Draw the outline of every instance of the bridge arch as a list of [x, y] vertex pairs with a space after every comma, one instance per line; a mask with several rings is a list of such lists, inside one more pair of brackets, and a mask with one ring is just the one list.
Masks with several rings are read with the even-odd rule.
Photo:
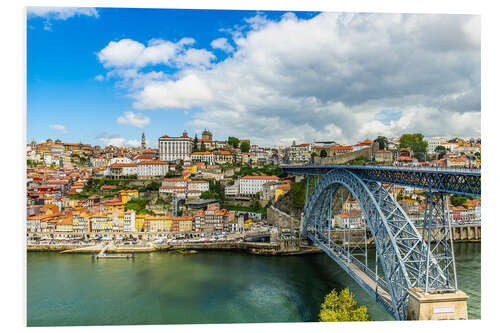
[[322, 243], [326, 235], [324, 231], [330, 219], [330, 209], [333, 198], [342, 185], [354, 196], [358, 203], [375, 244], [378, 258], [385, 277], [385, 288], [390, 297], [391, 304], [385, 304], [387, 310], [397, 319], [402, 320], [406, 319], [408, 292], [411, 288], [422, 287], [429, 280], [436, 286], [442, 289], [450, 285], [449, 281], [435, 258], [429, 254], [427, 243], [423, 241], [421, 235], [402, 208], [382, 184], [377, 182], [365, 182], [353, 173], [345, 169], [335, 169], [326, 173], [316, 185], [305, 207], [303, 225], [303, 236], [308, 237], [316, 243]]

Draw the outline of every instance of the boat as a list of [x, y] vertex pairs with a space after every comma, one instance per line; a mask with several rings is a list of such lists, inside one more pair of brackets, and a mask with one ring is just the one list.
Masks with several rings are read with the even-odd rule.
[[103, 254], [99, 254], [95, 257], [98, 259], [108, 259], [125, 258], [132, 258], [135, 256], [132, 254], [113, 254], [101, 253]]
[[171, 251], [171, 253], [184, 254], [182, 255], [189, 254], [196, 254], [199, 252], [194, 250], [190, 250], [176, 249], [178, 250]]

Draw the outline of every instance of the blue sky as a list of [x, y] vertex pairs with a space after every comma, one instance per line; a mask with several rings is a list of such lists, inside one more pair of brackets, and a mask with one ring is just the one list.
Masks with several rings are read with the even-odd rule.
[[480, 17], [472, 15], [430, 15], [244, 11], [100, 8], [32, 8], [28, 9], [27, 38], [27, 139], [45, 140], [58, 138], [66, 142], [83, 142], [95, 145], [137, 145], [144, 130], [149, 145], [156, 146], [158, 136], [166, 134], [177, 137], [185, 129], [193, 136], [208, 127], [218, 139], [226, 139], [229, 135], [250, 139], [254, 143], [272, 146], [287, 145], [294, 141], [334, 140], [341, 143], [351, 143], [380, 135], [392, 137], [417, 131], [425, 135], [480, 136]]
[[[118, 118], [128, 111], [133, 111], [132, 100], [125, 91], [116, 87], [116, 80], [97, 81], [94, 77], [107, 74], [96, 54], [110, 42], [128, 38], [145, 44], [151, 39], [158, 38], [174, 41], [187, 37], [194, 38], [196, 48], [212, 49], [210, 43], [219, 37], [229, 37], [229, 33], [223, 30], [246, 25], [244, 19], [256, 16], [258, 12], [244, 11], [104, 8], [96, 8], [98, 16], [77, 15], [64, 19], [52, 18], [48, 15], [41, 16], [29, 15], [27, 34], [27, 134], [29, 142], [33, 137], [38, 142], [49, 138], [72, 142], [82, 142], [97, 145], [104, 144], [97, 138], [105, 132], [108, 136], [118, 135], [128, 140], [139, 140], [144, 130], [150, 144], [155, 144], [158, 137], [165, 134], [173, 136], [180, 135], [185, 128], [194, 137], [194, 128], [187, 123], [191, 117], [182, 110], [154, 110], [142, 113], [151, 119], [149, 124], [141, 128], [116, 123]], [[279, 19], [285, 12], [259, 12], [270, 19]], [[226, 54], [219, 50], [213, 50], [218, 62], [225, 58]], [[296, 12], [298, 17], [310, 17], [316, 14], [311, 12]], [[51, 129], [49, 125], [63, 125], [65, 130]], [[172, 73], [178, 69], [163, 68]], [[217, 139], [226, 139], [216, 134]]]

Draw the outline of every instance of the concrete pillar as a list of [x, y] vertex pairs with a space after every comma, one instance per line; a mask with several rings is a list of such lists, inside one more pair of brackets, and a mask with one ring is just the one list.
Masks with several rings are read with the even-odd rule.
[[463, 292], [459, 290], [455, 292], [445, 293], [435, 293], [437, 294], [425, 293], [421, 288], [413, 288], [409, 291], [407, 320], [468, 320], [467, 305], [468, 296]]

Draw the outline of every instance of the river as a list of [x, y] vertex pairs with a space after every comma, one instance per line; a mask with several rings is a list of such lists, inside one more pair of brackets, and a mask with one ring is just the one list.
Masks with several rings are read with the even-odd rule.
[[[340, 268], [324, 254], [283, 257], [268, 257], [226, 252], [205, 252], [194, 255], [180, 255], [161, 252], [137, 254], [133, 260], [121, 259], [96, 260], [89, 254], [76, 254], [38, 253], [27, 253], [27, 314], [28, 326], [167, 324], [224, 323], [290, 322], [317, 321], [319, 310], [324, 297], [331, 289], [349, 287], [361, 305], [366, 305], [373, 320], [393, 320], [390, 316], [377, 304]], [[455, 244], [455, 252], [459, 287], [469, 295], [468, 310], [470, 319], [480, 319], [480, 262], [481, 247], [480, 243]]]

